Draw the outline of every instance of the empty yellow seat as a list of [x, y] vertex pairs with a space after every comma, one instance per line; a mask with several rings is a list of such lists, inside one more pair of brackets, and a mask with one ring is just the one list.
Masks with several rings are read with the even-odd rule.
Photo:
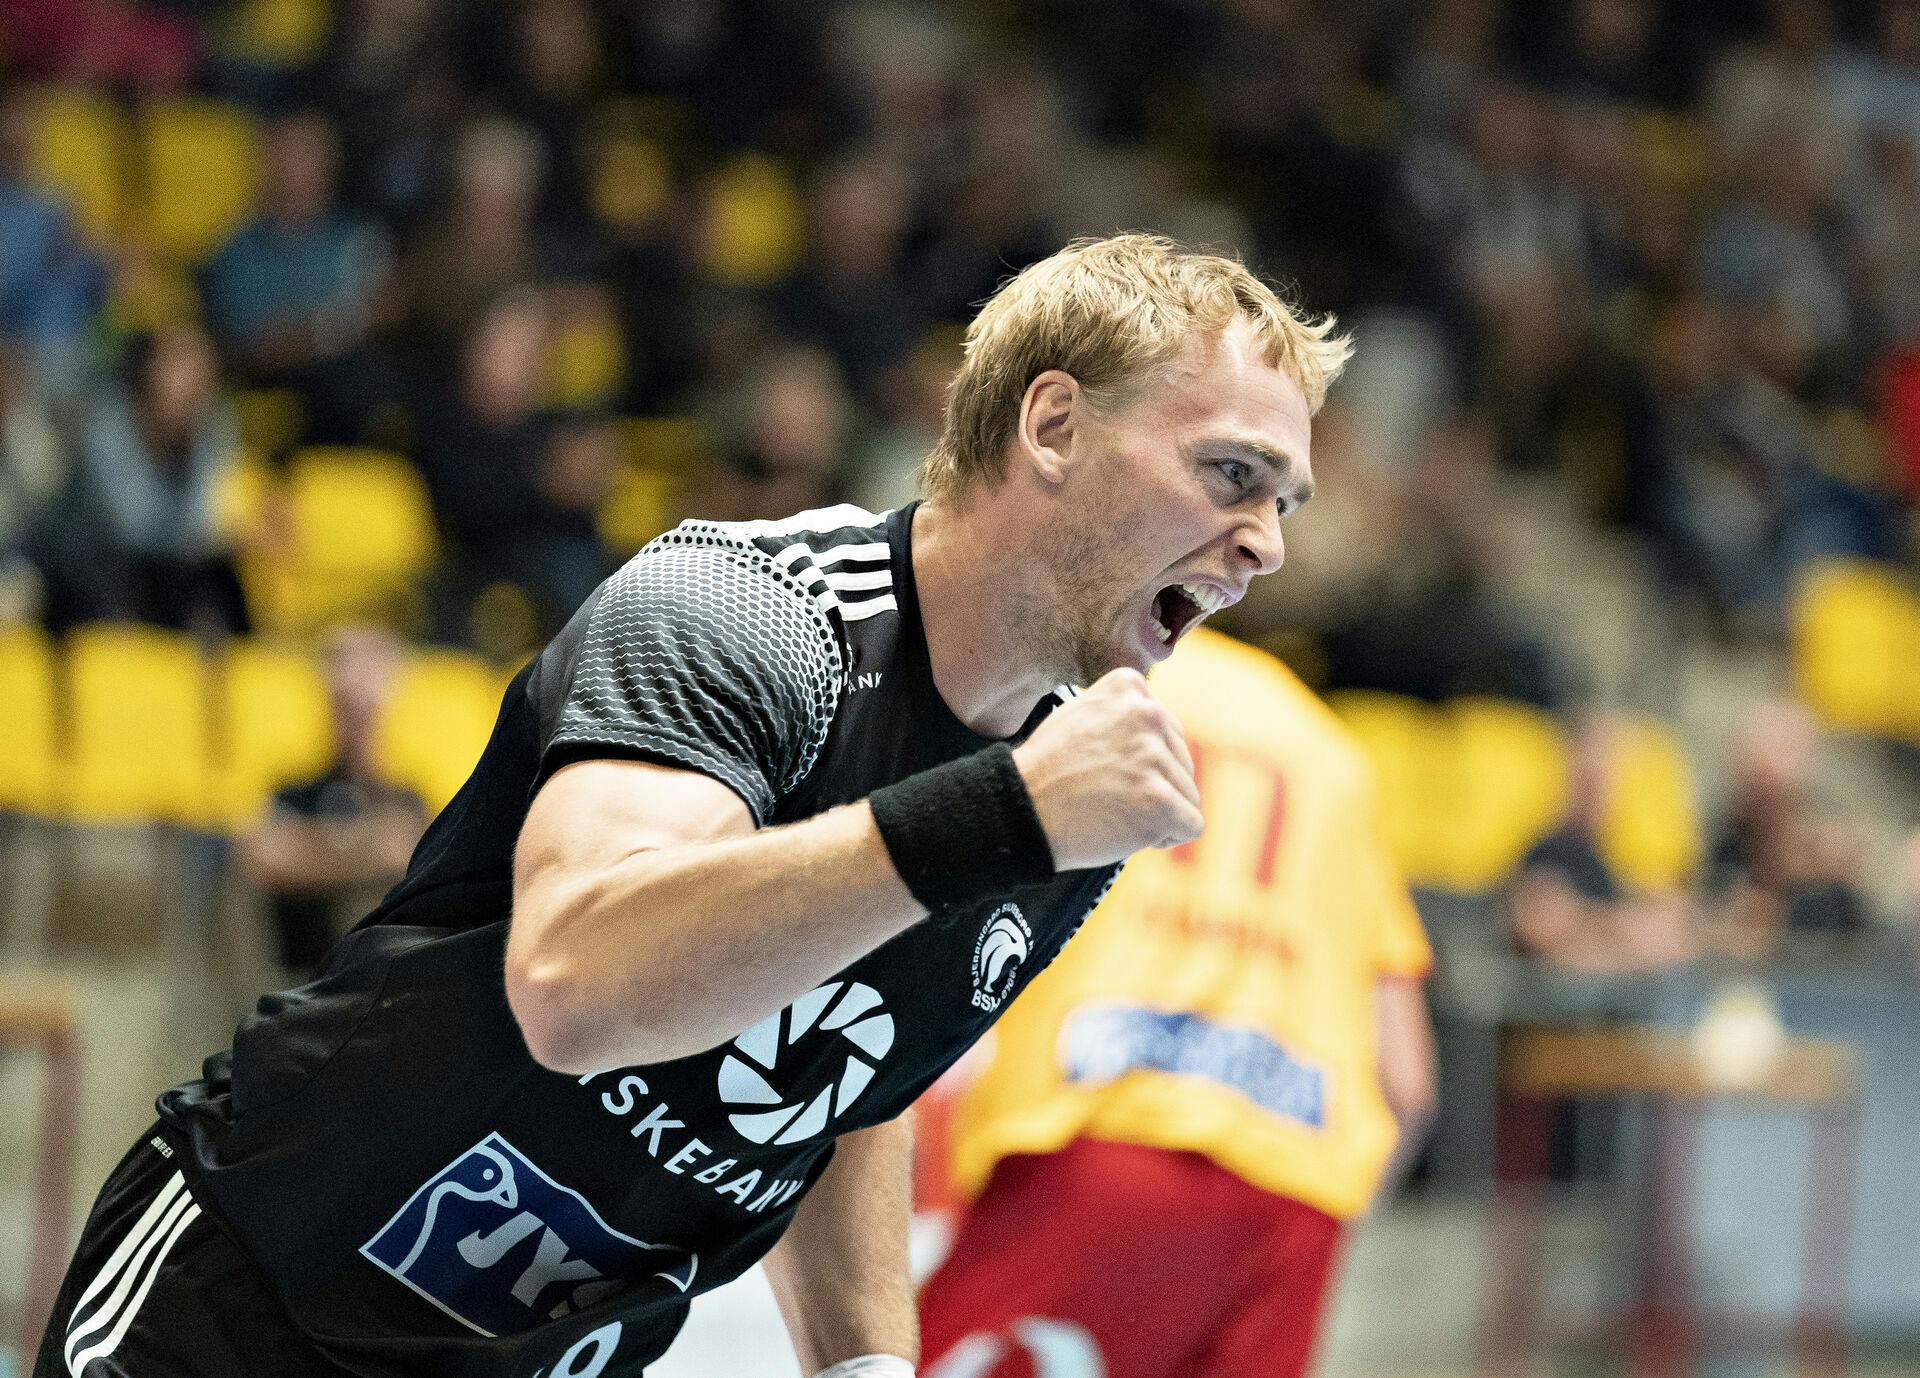
[[425, 485], [405, 459], [382, 451], [315, 447], [296, 453], [288, 468], [287, 497], [292, 549], [289, 558], [253, 572], [248, 601], [267, 629], [302, 633], [353, 617], [372, 617], [391, 622], [406, 622], [418, 602], [418, 582], [435, 558], [436, 538]]
[[1437, 868], [1431, 819], [1434, 800], [1443, 784], [1435, 779], [1436, 710], [1418, 701], [1393, 694], [1367, 690], [1347, 690], [1331, 694], [1328, 701], [1368, 754], [1377, 780], [1385, 833], [1397, 860], [1411, 882], [1428, 884]]
[[218, 747], [212, 783], [214, 815], [228, 826], [239, 826], [256, 816], [276, 790], [322, 773], [330, 763], [335, 748], [326, 680], [316, 656], [301, 648], [248, 639], [231, 644], [220, 667]]
[[416, 792], [434, 812], [445, 806], [468, 777], [490, 735], [500, 704], [500, 672], [482, 658], [456, 651], [440, 650], [416, 653], [397, 676], [376, 728], [374, 752], [381, 775]]
[[705, 434], [699, 421], [692, 417], [670, 416], [666, 417], [628, 417], [619, 422], [621, 448], [626, 461], [635, 467], [663, 472], [681, 473], [708, 460]]
[[1433, 812], [1428, 824], [1438, 836], [1438, 873], [1432, 881], [1448, 890], [1480, 894], [1504, 881], [1535, 841], [1548, 831], [1562, 812], [1566, 803], [1568, 765], [1564, 742], [1554, 716], [1526, 704], [1504, 700], [1470, 697], [1449, 702], [1442, 715], [1446, 733], [1443, 797], [1429, 802]]
[[1920, 741], [1920, 631], [1920, 598], [1887, 567], [1865, 562], [1844, 562], [1820, 566], [1799, 583], [1792, 605], [1792, 650], [1798, 693], [1825, 723], [1841, 729]]
[[616, 476], [613, 487], [596, 514], [598, 531], [609, 549], [624, 557], [637, 551], [672, 525], [677, 507], [681, 480], [675, 474], [626, 466]]
[[6, 704], [5, 748], [0, 750], [0, 811], [54, 813], [57, 752], [52, 650], [44, 634], [29, 626], [0, 629], [0, 701]]
[[1703, 851], [1700, 825], [1686, 753], [1671, 728], [1655, 719], [1625, 719], [1614, 728], [1611, 750], [1611, 787], [1601, 822], [1600, 848], [1611, 869], [1625, 884], [1640, 889], [1671, 890], [1683, 887], [1697, 867]]
[[194, 642], [186, 635], [134, 624], [98, 623], [77, 628], [66, 640], [67, 696], [69, 732], [65, 777], [65, 809], [75, 820], [103, 822], [162, 821], [195, 825], [208, 820], [208, 702], [206, 673]]
[[258, 179], [258, 131], [252, 118], [238, 107], [200, 98], [180, 98], [157, 103], [145, 113], [140, 127], [147, 202], [141, 228], [157, 248], [181, 262], [198, 264], [254, 213]]
[[73, 87], [44, 88], [37, 96], [30, 158], [36, 180], [62, 195], [82, 232], [99, 244], [111, 240], [121, 223], [125, 205], [128, 132], [123, 114], [109, 99], [94, 91]]
[[717, 171], [708, 188], [705, 255], [707, 269], [720, 281], [731, 285], [754, 286], [773, 282], [790, 272], [799, 261], [805, 242], [805, 219], [799, 194], [792, 175], [782, 163], [760, 154], [743, 154]]
[[557, 407], [585, 407], [609, 404], [621, 386], [627, 367], [625, 344], [616, 319], [603, 303], [581, 306], [557, 326], [548, 351], [547, 404]]
[[275, 69], [294, 70], [318, 57], [330, 33], [331, 18], [326, 0], [241, 0], [228, 8], [221, 20], [218, 47], [224, 56]]

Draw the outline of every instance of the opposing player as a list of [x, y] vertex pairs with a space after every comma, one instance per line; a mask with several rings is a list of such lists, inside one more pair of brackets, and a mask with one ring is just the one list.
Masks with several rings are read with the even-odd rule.
[[1368, 1206], [1396, 1148], [1412, 1145], [1433, 1101], [1433, 1051], [1420, 982], [1431, 958], [1417, 916], [1386, 852], [1362, 752], [1323, 705], [1275, 659], [1201, 629], [1153, 677], [1154, 692], [1184, 726], [1208, 826], [1199, 842], [1136, 856], [1078, 940], [1019, 999], [994, 1031], [994, 1057], [954, 1110], [956, 1172], [961, 1189], [978, 1193], [948, 1259], [922, 1292], [922, 1321], [930, 1378], [984, 1378], [1033, 1372], [1091, 1378], [1296, 1378], [1307, 1366], [1343, 1222]]
[[160, 1121], [115, 1170], [93, 1212], [38, 1361], [39, 1376], [294, 1374], [634, 1375], [670, 1345], [692, 1297], [766, 1257], [802, 1364], [837, 1374], [910, 1374], [917, 1328], [906, 1272], [908, 1130], [900, 1113], [1065, 943], [1133, 850], [1190, 841], [1202, 828], [1191, 764], [1178, 729], [1140, 677], [1190, 627], [1282, 561], [1280, 517], [1308, 495], [1309, 418], [1348, 354], [1345, 340], [1295, 315], [1240, 264], [1142, 235], [1077, 243], [1008, 282], [974, 320], [923, 502], [881, 517], [844, 507], [742, 526], [690, 522], [656, 541], [607, 582], [512, 686], [476, 772], [423, 838], [406, 879], [333, 951], [314, 985], [266, 998], [201, 1078], [160, 1097]]

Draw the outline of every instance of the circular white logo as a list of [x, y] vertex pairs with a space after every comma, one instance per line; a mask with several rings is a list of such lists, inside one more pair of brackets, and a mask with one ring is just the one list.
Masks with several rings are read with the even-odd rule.
[[[757, 1108], [730, 1114], [730, 1125], [745, 1139], [760, 1144], [789, 1145], [816, 1136], [851, 1106], [872, 1081], [875, 1069], [893, 1046], [896, 1027], [878, 992], [864, 983], [833, 981], [819, 987], [740, 1034], [718, 1072], [718, 1091], [725, 1104]], [[815, 1048], [794, 1056], [787, 1051], [809, 1035], [815, 1038], [833, 1034], [847, 1043], [844, 1066], [823, 1087], [813, 1082], [813, 1094], [783, 1095], [767, 1078], [782, 1062], [810, 1061], [819, 1054]]]
[[997, 907], [983, 925], [974, 947], [972, 967], [972, 1003], [977, 1009], [995, 1011], [1003, 1003], [1031, 949], [1031, 932], [1017, 905], [1008, 902]]

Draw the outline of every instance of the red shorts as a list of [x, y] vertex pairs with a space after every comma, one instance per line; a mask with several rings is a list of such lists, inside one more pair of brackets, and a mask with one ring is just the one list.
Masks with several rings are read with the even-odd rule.
[[1291, 1378], [1307, 1370], [1339, 1239], [1340, 1222], [1320, 1211], [1258, 1189], [1198, 1154], [1080, 1139], [1054, 1155], [1018, 1155], [1002, 1161], [960, 1226], [951, 1255], [928, 1282], [921, 1296], [923, 1378]]

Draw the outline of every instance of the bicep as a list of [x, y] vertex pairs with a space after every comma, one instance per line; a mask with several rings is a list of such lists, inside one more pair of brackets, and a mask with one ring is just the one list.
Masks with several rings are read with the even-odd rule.
[[539, 938], [544, 925], [573, 898], [594, 887], [600, 877], [635, 854], [746, 835], [755, 830], [752, 816], [738, 792], [708, 775], [638, 760], [591, 759], [564, 766], [545, 781], [532, 802], [517, 844], [514, 869], [514, 914], [509, 944], [521, 947]]

